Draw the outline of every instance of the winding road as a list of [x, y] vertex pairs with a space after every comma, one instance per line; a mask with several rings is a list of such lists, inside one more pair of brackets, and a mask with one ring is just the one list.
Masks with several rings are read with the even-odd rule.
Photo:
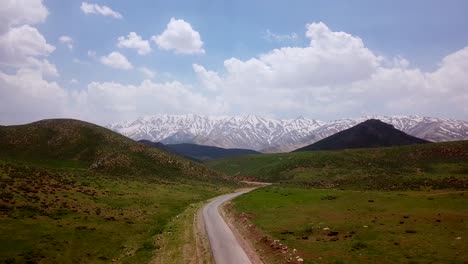
[[225, 202], [250, 191], [251, 190], [245, 190], [230, 194], [223, 195], [216, 198], [205, 206], [202, 211], [205, 227], [210, 243], [214, 258], [216, 264], [251, 264], [251, 261], [231, 230], [222, 217], [220, 213], [220, 206]]

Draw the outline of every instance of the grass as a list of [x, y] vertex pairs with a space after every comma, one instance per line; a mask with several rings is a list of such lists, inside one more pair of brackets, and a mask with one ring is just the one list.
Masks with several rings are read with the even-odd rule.
[[153, 263], [158, 264], [171, 263], [175, 264], [196, 263], [213, 263], [212, 255], [208, 244], [208, 240], [205, 235], [201, 233], [204, 230], [200, 230], [194, 225], [198, 225], [202, 218], [198, 218], [198, 212], [206, 202], [201, 202], [199, 203], [191, 204], [185, 211], [175, 217], [170, 221], [162, 234], [158, 236], [156, 245], [157, 249], [156, 259]]
[[158, 247], [171, 249], [171, 245], [159, 245], [155, 239], [170, 227], [171, 219], [180, 214], [191, 204], [197, 203], [231, 190], [237, 184], [221, 174], [195, 163], [156, 149], [150, 148], [109, 130], [92, 124], [76, 120], [59, 119], [41, 121], [25, 125], [0, 127], [0, 263], [148, 263], [159, 254]]
[[170, 220], [182, 212], [191, 204], [199, 202], [227, 191], [230, 187], [218, 187], [210, 183], [190, 182], [186, 183], [117, 178], [113, 176], [91, 174], [87, 171], [64, 169], [65, 163], [54, 169], [47, 168], [25, 163], [14, 163], [3, 161], [0, 165], [1, 184], [0, 199], [0, 262], [20, 263], [24, 262], [61, 263], [108, 263], [112, 261], [119, 263], [148, 263], [153, 257], [157, 245], [154, 238], [166, 230]]
[[296, 254], [303, 258], [306, 263], [454, 263], [466, 263], [468, 259], [468, 245], [465, 240], [468, 239], [468, 193], [457, 191], [403, 191], [395, 192], [292, 188], [277, 186], [272, 186], [259, 189], [239, 197], [233, 201], [235, 212], [249, 220], [245, 225], [251, 222], [269, 238], [262, 237], [264, 255], [272, 255], [268, 250], [273, 248], [272, 241], [276, 239], [289, 247], [288, 253], [278, 253], [277, 263], [281, 263], [291, 254], [293, 248], [299, 250]]
[[210, 168], [241, 178], [254, 178], [258, 180], [270, 182], [277, 182], [310, 187], [329, 188], [394, 190], [427, 188], [440, 189], [452, 188], [461, 189], [468, 189], [468, 141], [461, 141], [457, 142], [438, 143], [419, 145], [383, 148], [346, 150], [342, 151], [323, 151], [254, 155], [249, 155], [213, 161], [207, 163]]

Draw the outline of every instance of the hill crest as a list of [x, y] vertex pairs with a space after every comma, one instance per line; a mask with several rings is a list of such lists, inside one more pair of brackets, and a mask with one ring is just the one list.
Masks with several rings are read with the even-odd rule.
[[429, 141], [409, 135], [397, 129], [392, 125], [388, 124], [377, 119], [369, 119], [355, 126], [332, 135], [313, 144], [296, 150], [295, 151], [330, 150], [338, 150], [358, 148], [364, 148], [385, 147], [407, 145], [430, 143]]

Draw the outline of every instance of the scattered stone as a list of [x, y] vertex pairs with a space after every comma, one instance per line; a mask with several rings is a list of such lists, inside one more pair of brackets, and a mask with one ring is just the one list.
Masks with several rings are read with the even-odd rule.
[[412, 234], [417, 233], [415, 230], [406, 230], [405, 233]]
[[457, 237], [454, 239], [459, 240], [463, 239], [461, 238], [463, 237]]
[[330, 232], [326, 235], [331, 236], [336, 236], [340, 233], [339, 232], [333, 231]]

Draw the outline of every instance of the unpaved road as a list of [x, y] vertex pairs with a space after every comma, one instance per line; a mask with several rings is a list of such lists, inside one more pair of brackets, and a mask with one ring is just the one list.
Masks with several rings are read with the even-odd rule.
[[206, 230], [210, 243], [214, 258], [216, 264], [251, 264], [251, 261], [237, 240], [235, 236], [220, 214], [220, 207], [223, 203], [252, 190], [252, 188], [234, 193], [220, 196], [216, 198], [205, 206], [202, 212]]

